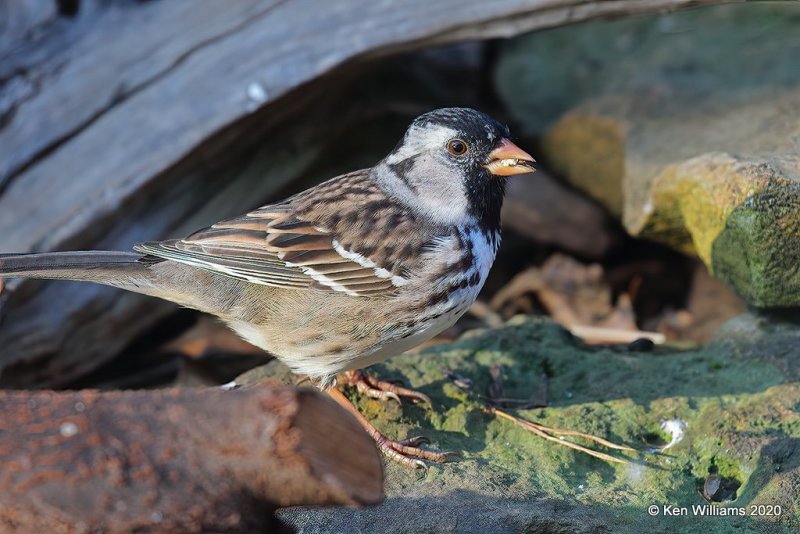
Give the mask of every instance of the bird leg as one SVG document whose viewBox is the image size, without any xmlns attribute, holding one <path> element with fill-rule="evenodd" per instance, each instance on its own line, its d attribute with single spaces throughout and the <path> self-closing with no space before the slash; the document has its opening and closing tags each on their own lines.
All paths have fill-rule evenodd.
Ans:
<svg viewBox="0 0 800 534">
<path fill-rule="evenodd" d="M 448 452 L 435 452 L 417 448 L 420 444 L 428 442 L 427 438 L 421 436 L 399 441 L 391 440 L 384 435 L 364 416 L 358 410 L 340 389 L 337 384 L 327 389 L 329 394 L 334 400 L 353 414 L 362 426 L 373 439 L 382 453 L 391 459 L 407 466 L 419 468 L 427 468 L 426 464 L 422 460 L 437 462 L 444 462 L 458 453 Z M 399 401 L 403 397 L 431 404 L 430 398 L 423 394 L 370 376 L 361 370 L 345 372 L 343 384 L 355 387 L 358 391 L 372 398 L 382 400 L 393 399 Z"/>
<path fill-rule="evenodd" d="M 420 402 L 432 407 L 431 399 L 426 395 L 420 392 L 403 387 L 397 385 L 388 381 L 380 380 L 373 376 L 366 373 L 364 370 L 359 369 L 344 372 L 344 384 L 356 388 L 358 392 L 371 398 L 383 401 L 390 399 L 396 400 L 397 402 L 402 403 L 401 398 L 407 398 L 415 402 Z"/>
</svg>

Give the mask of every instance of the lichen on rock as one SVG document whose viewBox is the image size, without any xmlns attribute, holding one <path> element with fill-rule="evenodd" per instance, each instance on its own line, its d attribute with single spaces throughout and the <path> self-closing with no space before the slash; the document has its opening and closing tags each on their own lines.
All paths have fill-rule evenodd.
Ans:
<svg viewBox="0 0 800 534">
<path fill-rule="evenodd" d="M 800 285 L 795 266 L 800 264 L 800 239 L 796 215 L 800 200 L 800 44 L 793 20 L 800 12 L 796 3 L 715 7 L 672 14 L 560 28 L 523 37 L 504 47 L 497 72 L 500 93 L 530 133 L 544 135 L 543 152 L 550 165 L 578 187 L 599 200 L 622 221 L 630 234 L 656 240 L 701 258 L 712 273 L 731 286 L 751 304 L 762 307 L 800 305 Z M 548 60 L 546 53 L 557 48 L 560 52 Z M 533 119 L 538 112 L 549 120 Z M 561 87 L 557 98 L 549 92 Z"/>
<path fill-rule="evenodd" d="M 800 435 L 800 332 L 793 322 L 745 315 L 728 323 L 709 347 L 688 351 L 660 347 L 651 352 L 586 346 L 558 326 L 544 319 L 516 318 L 501 329 L 470 333 L 459 341 L 396 357 L 371 369 L 385 378 L 401 378 L 433 398 L 434 411 L 355 397 L 360 408 L 389 436 L 401 438 L 421 434 L 430 436 L 434 448 L 463 451 L 463 458 L 422 472 L 387 463 L 386 502 L 380 506 L 356 510 L 328 509 L 286 509 L 281 518 L 310 532 L 380 527 L 383 532 L 419 531 L 510 532 L 547 529 L 569 532 L 613 531 L 618 532 L 671 531 L 692 528 L 724 533 L 766 529 L 788 532 L 800 526 L 800 460 L 796 459 Z M 482 396 L 489 382 L 489 368 L 502 363 L 507 396 L 521 398 L 534 396 L 543 373 L 549 378 L 549 406 L 516 412 L 519 416 L 554 427 L 576 429 L 635 447 L 640 453 L 629 456 L 632 465 L 612 465 L 542 439 L 517 426 L 484 413 Z M 736 508 L 762 504 L 780 505 L 781 517 L 663 517 L 663 507 L 706 506 Z M 684 437 L 664 451 L 658 451 L 671 437 L 661 429 L 662 420 L 678 418 L 686 425 Z M 475 381 L 472 390 L 462 390 L 445 376 L 448 369 Z M 721 502 L 706 503 L 703 492 L 716 488 Z M 659 517 L 648 516 L 648 505 L 659 506 Z"/>
</svg>

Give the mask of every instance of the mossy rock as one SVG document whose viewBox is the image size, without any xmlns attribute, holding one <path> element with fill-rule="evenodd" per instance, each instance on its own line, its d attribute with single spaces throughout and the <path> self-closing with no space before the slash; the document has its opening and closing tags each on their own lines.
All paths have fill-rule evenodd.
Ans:
<svg viewBox="0 0 800 534">
<path fill-rule="evenodd" d="M 760 307 L 783 307 L 800 305 L 800 161 L 774 156 L 744 158 L 723 154 L 707 154 L 679 164 L 667 166 L 653 181 L 649 199 L 635 215 L 633 206 L 627 214 L 629 227 L 634 234 L 668 243 L 684 252 L 698 254 L 714 275 L 725 282 L 750 304 Z M 800 93 L 798 93 L 797 110 L 800 121 Z"/>
<path fill-rule="evenodd" d="M 800 34 L 796 30 L 800 15 L 800 3 L 771 3 L 713 7 L 665 15 L 586 24 L 542 32 L 515 40 L 502 50 L 496 77 L 501 95 L 529 133 L 544 135 L 541 151 L 551 166 L 618 216 L 630 234 L 656 240 L 701 258 L 712 273 L 732 287 L 751 304 L 762 308 L 800 305 L 800 235 L 798 231 L 800 195 Z"/>
<path fill-rule="evenodd" d="M 280 516 L 305 532 L 373 530 L 391 532 L 508 532 L 531 531 L 566 532 L 673 532 L 689 529 L 715 532 L 796 531 L 800 524 L 800 330 L 793 322 L 742 316 L 723 327 L 718 341 L 703 349 L 684 351 L 662 347 L 649 352 L 585 346 L 557 325 L 543 319 L 519 318 L 496 330 L 472 333 L 457 342 L 394 358 L 370 370 L 386 378 L 401 378 L 433 398 L 434 411 L 355 397 L 359 406 L 388 436 L 400 438 L 423 434 L 431 438 L 435 449 L 463 451 L 463 459 L 419 471 L 388 463 L 385 504 L 363 509 L 319 508 L 284 509 Z M 637 448 L 638 453 L 626 455 L 632 464 L 612 464 L 545 440 L 511 423 L 486 414 L 481 397 L 489 384 L 489 368 L 503 364 L 507 397 L 535 397 L 542 374 L 548 375 L 550 403 L 548 407 L 514 412 L 521 417 L 553 427 L 580 430 Z M 717 481 L 734 489 L 723 502 L 709 504 L 718 516 L 694 517 L 690 508 L 707 504 L 701 492 Z M 659 427 L 664 419 L 679 419 L 687 425 L 684 439 L 662 452 L 653 452 L 653 444 L 669 439 Z M 763 505 L 780 505 L 781 517 L 721 517 L 718 510 Z M 444 375 L 447 368 L 475 381 L 471 390 L 462 390 Z M 688 517 L 664 517 L 664 506 L 687 507 Z M 656 518 L 647 514 L 650 504 L 659 507 Z"/>
<path fill-rule="evenodd" d="M 541 135 L 579 103 L 605 95 L 617 95 L 638 92 L 647 97 L 637 104 L 667 118 L 676 110 L 663 104 L 681 93 L 691 94 L 694 102 L 746 95 L 763 88 L 783 88 L 795 86 L 800 79 L 798 66 L 800 7 L 796 2 L 752 2 L 747 4 L 709 6 L 667 13 L 591 21 L 532 32 L 500 43 L 494 70 L 494 84 L 507 109 L 517 120 L 516 129 L 528 135 Z"/>
<path fill-rule="evenodd" d="M 560 121 L 546 138 L 545 147 L 567 176 L 619 214 L 629 234 L 660 241 L 686 253 L 699 256 L 711 272 L 739 293 L 748 303 L 760 307 L 780 307 L 800 305 L 800 164 L 800 87 L 755 102 L 712 113 L 692 112 L 664 119 L 643 115 L 627 116 L 620 98 L 608 98 L 589 103 Z M 606 158 L 594 157 L 602 145 Z M 695 150 L 701 154 L 683 159 Z M 611 129 L 627 134 L 610 133 Z"/>
</svg>

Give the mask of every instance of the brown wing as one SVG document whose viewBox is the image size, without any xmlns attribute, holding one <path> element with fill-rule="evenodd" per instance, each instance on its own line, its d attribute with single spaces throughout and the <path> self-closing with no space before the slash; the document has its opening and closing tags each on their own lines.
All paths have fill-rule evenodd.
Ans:
<svg viewBox="0 0 800 534">
<path fill-rule="evenodd" d="M 418 252 L 429 237 L 413 216 L 395 203 L 390 201 L 363 170 L 333 179 L 280 203 L 260 208 L 243 216 L 219 222 L 184 239 L 141 244 L 134 247 L 141 252 L 184 263 L 236 278 L 276 287 L 297 289 L 312 288 L 343 292 L 353 296 L 377 296 L 391 293 L 406 283 L 414 268 Z"/>
</svg>

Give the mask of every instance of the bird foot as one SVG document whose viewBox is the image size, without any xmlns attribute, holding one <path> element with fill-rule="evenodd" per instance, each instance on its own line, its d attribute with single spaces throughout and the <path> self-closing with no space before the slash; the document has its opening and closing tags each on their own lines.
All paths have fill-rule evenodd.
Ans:
<svg viewBox="0 0 800 534">
<path fill-rule="evenodd" d="M 419 445 L 430 442 L 426 437 L 421 436 L 398 441 L 389 439 L 383 434 L 365 417 L 358 410 L 336 385 L 327 390 L 331 397 L 354 415 L 362 426 L 373 439 L 381 452 L 389 458 L 403 465 L 416 468 L 427 468 L 425 461 L 441 463 L 445 462 L 449 459 L 461 455 L 456 452 L 438 452 L 421 449 Z M 383 400 L 392 399 L 400 401 L 401 396 L 432 405 L 429 397 L 421 393 L 384 381 L 379 380 L 359 370 L 347 372 L 344 377 L 344 385 L 354 386 L 360 392 L 372 398 Z"/>
<path fill-rule="evenodd" d="M 356 388 L 358 392 L 371 398 L 384 401 L 389 399 L 393 399 L 402 404 L 402 398 L 425 404 L 432 408 L 432 403 L 430 398 L 426 395 L 420 392 L 414 390 L 399 386 L 391 382 L 379 379 L 359 369 L 348 371 L 344 373 L 344 384 Z"/>
<path fill-rule="evenodd" d="M 368 433 L 372 436 L 378 447 L 385 456 L 404 465 L 412 467 L 426 469 L 427 465 L 423 460 L 439 463 L 443 463 L 452 458 L 460 456 L 458 452 L 451 451 L 439 452 L 431 451 L 419 448 L 418 445 L 429 442 L 428 438 L 423 436 L 419 436 L 398 441 L 391 440 L 387 438 L 374 427 L 370 424 L 373 430 L 367 429 Z"/>
</svg>

